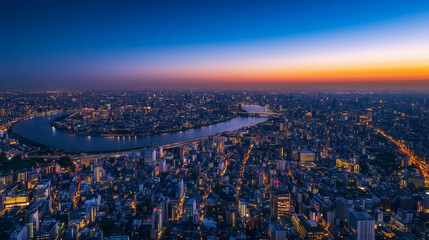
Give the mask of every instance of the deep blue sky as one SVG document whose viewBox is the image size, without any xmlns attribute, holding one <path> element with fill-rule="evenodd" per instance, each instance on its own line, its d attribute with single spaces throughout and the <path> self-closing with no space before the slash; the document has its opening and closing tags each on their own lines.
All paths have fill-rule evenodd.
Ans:
<svg viewBox="0 0 429 240">
<path fill-rule="evenodd" d="M 4 86 L 13 88 L 28 87 L 35 87 L 34 80 L 42 87 L 52 84 L 59 87 L 72 85 L 86 78 L 103 78 L 100 68 L 109 69 L 120 58 L 118 65 L 133 64 L 134 55 L 130 61 L 126 62 L 127 55 L 139 52 L 147 63 L 152 57 L 159 58 L 155 53 L 186 48 L 211 46 L 220 46 L 228 44 L 237 44 L 281 38 L 283 39 L 334 32 L 341 32 L 387 22 L 428 15 L 429 11 L 429 1 L 382 0 L 378 1 L 361 0 L 357 1 L 336 0 L 322 1 L 261 1 L 140 1 L 17 1 L 7 0 L 0 3 L 0 78 Z M 162 65 L 162 59 L 157 67 L 166 68 L 175 62 L 164 55 L 166 66 Z M 99 70 L 95 73 L 91 73 L 91 65 Z"/>
</svg>

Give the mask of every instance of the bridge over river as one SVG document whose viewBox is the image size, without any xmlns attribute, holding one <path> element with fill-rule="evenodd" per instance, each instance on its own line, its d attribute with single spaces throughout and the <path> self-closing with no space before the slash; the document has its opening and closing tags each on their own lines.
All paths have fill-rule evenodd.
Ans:
<svg viewBox="0 0 429 240">
<path fill-rule="evenodd" d="M 59 157 L 67 156 L 74 160 L 88 158 L 99 158 L 114 157 L 132 154 L 132 153 L 136 151 L 140 151 L 146 149 L 147 147 L 144 148 L 131 150 L 106 153 L 83 154 L 57 155 L 29 155 L 28 158 L 45 159 L 51 160 L 61 158 Z M 196 143 L 204 139 L 208 139 L 210 137 L 208 136 L 207 136 L 199 138 L 191 139 L 173 143 L 162 145 L 161 146 L 164 150 L 183 146 L 187 144 Z"/>
<path fill-rule="evenodd" d="M 265 115 L 274 116 L 278 116 L 282 115 L 280 113 L 272 112 L 265 112 L 259 111 L 261 112 L 249 111 L 250 112 L 245 111 L 243 112 L 236 112 L 239 114 L 258 115 Z"/>
</svg>

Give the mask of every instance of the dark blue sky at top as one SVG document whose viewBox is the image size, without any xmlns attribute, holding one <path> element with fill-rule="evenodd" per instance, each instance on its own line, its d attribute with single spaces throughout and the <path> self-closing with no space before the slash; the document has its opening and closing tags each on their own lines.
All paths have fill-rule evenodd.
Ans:
<svg viewBox="0 0 429 240">
<path fill-rule="evenodd" d="M 67 1 L 10 1 L 2 4 L 0 29 L 2 54 L 13 55 L 42 54 L 60 51 L 64 52 L 134 48 L 146 48 L 206 43 L 213 43 L 285 36 L 342 28 L 403 16 L 421 11 L 427 11 L 422 4 L 429 8 L 429 1 L 420 1 L 420 4 L 413 4 L 408 1 L 333 1 L 219 1 L 124 1 Z"/>
<path fill-rule="evenodd" d="M 279 37 L 286 37 L 355 27 L 428 12 L 429 8 L 429 1 L 382 0 L 378 1 L 370 0 L 349 1 L 345 0 L 308 1 L 304 0 L 286 1 L 167 1 L 160 0 L 152 1 L 66 1 L 62 0 L 44 1 L 25 1 L 3 0 L 0 4 L 0 66 L 4 67 L 0 74 L 7 76 L 14 74 L 7 71 L 16 71 L 7 64 L 25 62 L 35 68 L 42 61 L 51 61 L 50 56 L 60 56 L 65 59 L 125 50 L 166 49 L 184 46 L 238 42 Z"/>
</svg>

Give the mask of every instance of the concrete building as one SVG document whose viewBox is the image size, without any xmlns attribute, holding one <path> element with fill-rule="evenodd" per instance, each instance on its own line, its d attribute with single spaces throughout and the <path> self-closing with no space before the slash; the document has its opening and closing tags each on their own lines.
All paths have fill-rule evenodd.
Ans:
<svg viewBox="0 0 429 240">
<path fill-rule="evenodd" d="M 286 238 L 286 232 L 285 228 L 281 225 L 277 224 L 270 224 L 269 226 L 268 233 L 270 240 L 285 240 Z"/>
<path fill-rule="evenodd" d="M 155 164 L 156 158 L 156 150 L 154 149 L 146 149 L 144 153 L 144 162 L 146 166 L 152 166 L 154 162 Z"/>
<path fill-rule="evenodd" d="M 273 189 L 270 194 L 270 211 L 272 216 L 276 218 L 285 217 L 289 217 L 291 213 L 291 195 L 287 190 Z"/>
<path fill-rule="evenodd" d="M 304 214 L 294 214 L 292 217 L 292 222 L 298 232 L 301 239 L 321 240 L 324 239 L 328 235 L 326 231 L 316 222 L 312 220 L 307 219 Z"/>
<path fill-rule="evenodd" d="M 348 218 L 348 228 L 352 235 L 352 239 L 357 240 L 371 240 L 375 239 L 375 219 L 369 213 L 361 211 L 350 210 Z"/>
</svg>

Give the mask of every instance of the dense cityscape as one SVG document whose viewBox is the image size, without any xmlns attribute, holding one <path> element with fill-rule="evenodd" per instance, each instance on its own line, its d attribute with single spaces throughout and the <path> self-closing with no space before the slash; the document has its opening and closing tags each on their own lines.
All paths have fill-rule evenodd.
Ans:
<svg viewBox="0 0 429 240">
<path fill-rule="evenodd" d="M 403 240 L 429 240 L 429 0 L 296 1 L 226 0 L 207 1 L 195 0 L 103 0 L 19 1 L 0 1 L 0 240 Z"/>
<path fill-rule="evenodd" d="M 0 239 L 112 239 L 273 239 L 425 239 L 429 237 L 429 103 L 426 94 L 410 93 L 341 91 L 210 91 L 194 90 L 172 91 L 21 91 L 3 91 L 0 100 L 1 141 L 0 146 L 0 190 L 1 196 Z M 243 125 L 233 130 L 161 144 L 110 152 L 76 153 L 53 147 L 22 136 L 14 131 L 19 122 L 35 119 L 52 114 L 61 116 L 51 119 L 51 127 L 66 134 L 88 136 L 88 142 L 94 134 L 107 139 L 111 136 L 132 136 L 154 134 L 169 134 L 187 129 L 209 128 L 217 123 L 240 118 L 262 118 L 258 123 Z M 254 112 L 245 106 L 260 106 Z"/>
</svg>

